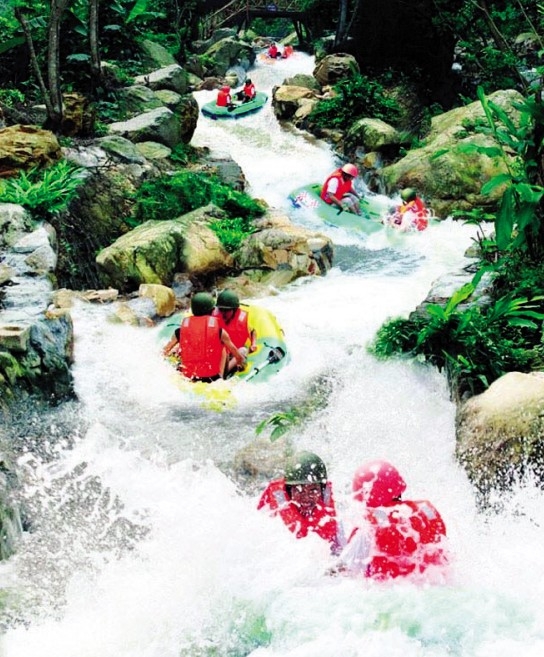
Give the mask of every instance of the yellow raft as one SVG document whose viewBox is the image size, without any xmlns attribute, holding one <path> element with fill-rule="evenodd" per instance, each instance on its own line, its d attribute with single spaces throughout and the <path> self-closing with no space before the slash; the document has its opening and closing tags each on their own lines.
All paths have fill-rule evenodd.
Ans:
<svg viewBox="0 0 544 657">
<path fill-rule="evenodd" d="M 175 383 L 183 391 L 202 399 L 202 405 L 213 410 L 222 410 L 235 405 L 235 399 L 232 393 L 233 386 L 237 385 L 241 381 L 254 383 L 265 382 L 287 364 L 289 356 L 283 330 L 274 315 L 267 309 L 253 305 L 239 304 L 248 314 L 248 326 L 255 331 L 257 348 L 255 352 L 248 354 L 246 366 L 242 371 L 235 373 L 229 380 L 220 380 L 212 383 L 192 382 L 185 378 L 182 374 L 176 373 Z M 167 342 L 186 314 L 179 312 L 170 317 L 161 328 L 159 336 L 162 343 Z M 168 358 L 176 368 L 179 364 L 179 359 L 175 357 Z"/>
</svg>

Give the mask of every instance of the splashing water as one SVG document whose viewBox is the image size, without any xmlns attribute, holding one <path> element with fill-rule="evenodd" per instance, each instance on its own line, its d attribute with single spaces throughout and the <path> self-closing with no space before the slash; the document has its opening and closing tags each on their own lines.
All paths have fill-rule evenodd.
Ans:
<svg viewBox="0 0 544 657">
<path fill-rule="evenodd" d="M 76 335 L 74 375 L 79 402 L 38 416 L 29 408 L 25 435 L 15 432 L 23 446 L 19 460 L 30 523 L 17 555 L 0 567 L 1 582 L 7 596 L 2 614 L 4 657 L 401 657 L 536 657 L 544 652 L 542 525 L 544 521 L 542 493 L 528 481 L 518 487 L 501 515 L 478 514 L 469 483 L 454 459 L 454 412 L 443 377 L 431 369 L 402 361 L 376 362 L 363 348 L 386 317 L 406 315 L 424 298 L 434 279 L 465 264 L 463 253 L 471 243 L 472 229 L 450 221 L 392 244 L 383 233 L 365 239 L 321 224 L 310 214 L 291 210 L 286 196 L 295 187 L 324 179 L 336 163 L 327 145 L 276 122 L 269 103 L 261 112 L 235 121 L 215 122 L 200 116 L 193 144 L 229 153 L 243 168 L 251 193 L 290 213 L 292 220 L 331 235 L 336 247 L 335 267 L 326 277 L 301 280 L 272 297 L 256 301 L 274 312 L 284 328 L 292 360 L 270 383 L 236 387 L 236 406 L 221 413 L 208 411 L 178 389 L 160 355 L 157 330 L 115 325 L 107 321 L 112 308 L 81 305 L 73 310 Z M 443 514 L 455 559 L 447 585 L 419 587 L 407 581 L 384 585 L 325 575 L 331 564 L 326 545 L 314 536 L 298 542 L 282 525 L 255 511 L 259 491 L 245 490 L 227 475 L 235 453 L 254 439 L 256 424 L 271 413 L 304 399 L 313 381 L 325 376 L 332 383 L 327 407 L 293 437 L 297 448 L 317 451 L 327 463 L 341 514 L 350 522 L 350 478 L 361 461 L 377 458 L 391 459 L 408 481 L 408 497 L 430 499 Z M 268 91 L 296 72 L 311 72 L 314 60 L 300 53 L 272 65 L 257 65 L 250 75 L 259 89 Z M 209 101 L 213 92 L 197 93 L 199 104 Z"/>
</svg>

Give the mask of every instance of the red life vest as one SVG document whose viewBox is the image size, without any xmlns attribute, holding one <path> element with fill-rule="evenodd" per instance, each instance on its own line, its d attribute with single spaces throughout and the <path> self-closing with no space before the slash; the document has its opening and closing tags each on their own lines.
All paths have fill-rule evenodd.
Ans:
<svg viewBox="0 0 544 657">
<path fill-rule="evenodd" d="M 243 94 L 248 98 L 252 99 L 256 96 L 256 91 L 255 87 L 253 83 L 249 84 L 245 84 L 244 88 L 243 89 Z"/>
<path fill-rule="evenodd" d="M 183 319 L 180 330 L 181 371 L 188 379 L 201 379 L 220 375 L 221 361 L 223 350 L 220 333 L 221 329 L 217 318 L 208 315 L 204 316 L 190 316 Z"/>
<path fill-rule="evenodd" d="M 418 196 L 413 200 L 399 207 L 399 211 L 401 215 L 408 211 L 413 214 L 413 225 L 419 232 L 428 227 L 428 211 L 423 201 Z"/>
<path fill-rule="evenodd" d="M 224 107 L 228 106 L 232 102 L 230 93 L 222 90 L 219 90 L 216 102 L 217 106 Z"/>
<path fill-rule="evenodd" d="M 212 312 L 212 316 L 217 317 L 222 329 L 226 330 L 234 345 L 239 349 L 245 345 L 250 338 L 250 332 L 248 324 L 248 316 L 247 312 L 239 308 L 237 310 L 232 320 L 227 325 L 225 322 L 218 308 L 214 308 Z"/>
<path fill-rule="evenodd" d="M 380 580 L 424 572 L 430 565 L 446 566 L 448 558 L 440 544 L 441 539 L 446 536 L 445 524 L 435 507 L 429 501 L 403 501 L 392 505 L 373 508 L 367 508 L 365 519 L 374 531 L 371 551 L 366 573 L 368 577 Z"/>
<path fill-rule="evenodd" d="M 330 204 L 334 203 L 330 199 L 328 195 L 327 189 L 329 182 L 334 178 L 338 179 L 338 187 L 335 193 L 336 198 L 340 200 L 344 195 L 352 191 L 352 181 L 349 179 L 345 180 L 342 175 L 341 169 L 338 169 L 329 176 L 326 180 L 322 188 L 320 195 L 321 199 L 325 201 L 326 203 Z"/>
<path fill-rule="evenodd" d="M 273 44 L 269 47 L 268 52 L 269 57 L 274 58 L 276 58 L 278 54 L 278 49 L 276 45 L 274 44 Z"/>
<path fill-rule="evenodd" d="M 338 530 L 334 500 L 332 494 L 332 487 L 330 481 L 326 484 L 323 496 L 323 503 L 318 503 L 310 517 L 303 516 L 296 505 L 292 502 L 287 494 L 285 480 L 283 478 L 271 482 L 264 491 L 258 504 L 258 509 L 268 506 L 274 515 L 279 514 L 290 531 L 299 539 L 307 536 L 309 532 L 314 532 L 327 541 L 336 549 L 338 545 Z"/>
</svg>

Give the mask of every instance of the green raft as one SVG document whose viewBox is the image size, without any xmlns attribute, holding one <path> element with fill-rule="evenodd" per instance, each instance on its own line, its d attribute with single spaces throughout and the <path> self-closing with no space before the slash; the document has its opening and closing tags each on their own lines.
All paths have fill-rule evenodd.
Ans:
<svg viewBox="0 0 544 657">
<path fill-rule="evenodd" d="M 296 189 L 290 193 L 289 198 L 295 208 L 310 208 L 327 224 L 369 234 L 383 229 L 382 219 L 389 209 L 390 203 L 389 199 L 385 202 L 379 196 L 369 195 L 361 199 L 360 206 L 363 213 L 362 216 L 346 211 L 341 211 L 335 206 L 325 203 L 320 197 L 322 185 L 318 184 L 310 184 Z"/>
<path fill-rule="evenodd" d="M 257 92 L 255 97 L 253 100 L 244 103 L 240 102 L 234 108 L 230 110 L 226 107 L 221 107 L 217 105 L 215 100 L 205 104 L 201 109 L 202 114 L 212 119 L 227 118 L 238 118 L 257 111 L 261 109 L 266 103 L 268 99 L 267 93 L 262 92 Z"/>
</svg>

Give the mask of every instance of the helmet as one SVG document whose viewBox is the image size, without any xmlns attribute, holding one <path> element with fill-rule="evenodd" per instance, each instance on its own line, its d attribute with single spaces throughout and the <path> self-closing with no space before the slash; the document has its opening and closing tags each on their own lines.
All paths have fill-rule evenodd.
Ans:
<svg viewBox="0 0 544 657">
<path fill-rule="evenodd" d="M 252 82 L 250 78 L 246 78 L 245 83 L 246 84 L 252 84 Z"/>
<path fill-rule="evenodd" d="M 375 460 L 362 465 L 355 472 L 352 484 L 352 489 L 354 493 L 354 498 L 358 501 L 364 502 L 368 507 L 375 507 L 390 504 L 395 498 L 399 498 L 406 488 L 406 483 L 396 468 L 388 462 L 379 460 Z"/>
<path fill-rule="evenodd" d="M 408 202 L 409 202 L 415 199 L 417 194 L 415 190 L 411 188 L 406 188 L 401 191 L 400 195 L 403 201 Z"/>
<path fill-rule="evenodd" d="M 230 87 L 228 85 L 225 85 L 220 89 L 224 92 L 228 92 L 230 91 Z"/>
<path fill-rule="evenodd" d="M 214 307 L 214 300 L 212 296 L 208 293 L 204 292 L 199 292 L 192 297 L 191 302 L 191 310 L 194 316 L 201 316 L 210 314 Z"/>
<path fill-rule="evenodd" d="M 217 308 L 222 309 L 237 309 L 239 306 L 239 299 L 235 292 L 229 289 L 225 289 L 219 293 L 216 304 Z"/>
<path fill-rule="evenodd" d="M 355 178 L 358 174 L 358 170 L 356 166 L 348 163 L 341 167 L 341 171 Z"/>
<path fill-rule="evenodd" d="M 291 458 L 285 470 L 285 483 L 289 485 L 312 484 L 317 483 L 322 484 L 326 484 L 327 480 L 327 474 L 325 465 L 321 458 L 312 452 L 302 451 Z"/>
</svg>

